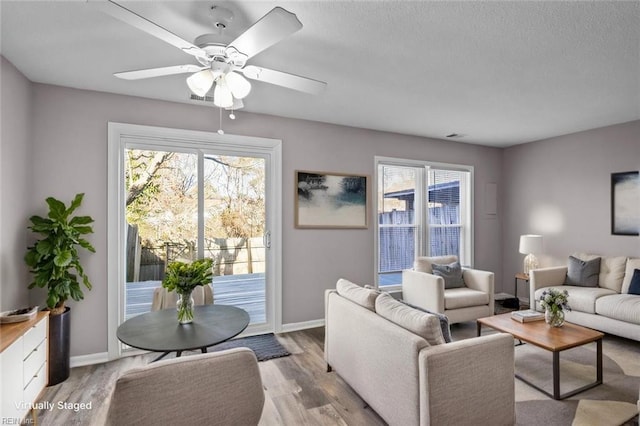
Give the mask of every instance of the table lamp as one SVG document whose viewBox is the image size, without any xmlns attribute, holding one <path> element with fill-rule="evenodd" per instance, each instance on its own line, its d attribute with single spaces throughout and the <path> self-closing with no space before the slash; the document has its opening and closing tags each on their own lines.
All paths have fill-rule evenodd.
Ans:
<svg viewBox="0 0 640 426">
<path fill-rule="evenodd" d="M 527 255 L 524 259 L 524 273 L 528 275 L 530 270 L 538 268 L 539 265 L 535 253 L 542 253 L 542 235 L 536 235 L 528 234 L 526 235 L 521 235 L 520 238 L 519 248 L 519 252 Z"/>
</svg>

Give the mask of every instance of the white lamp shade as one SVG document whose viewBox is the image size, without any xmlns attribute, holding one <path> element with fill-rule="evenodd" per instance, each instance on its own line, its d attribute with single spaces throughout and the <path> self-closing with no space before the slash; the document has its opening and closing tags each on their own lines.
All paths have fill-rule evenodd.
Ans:
<svg viewBox="0 0 640 426">
<path fill-rule="evenodd" d="M 520 236 L 519 251 L 520 253 L 525 254 L 542 253 L 543 248 L 542 243 L 542 235 L 535 235 L 529 234 Z"/>
<path fill-rule="evenodd" d="M 220 76 L 216 82 L 216 86 L 214 90 L 214 104 L 221 108 L 231 108 L 233 105 L 233 96 L 231 91 L 228 86 L 226 81 L 225 76 Z"/>
<path fill-rule="evenodd" d="M 187 78 L 187 84 L 190 90 L 195 94 L 200 97 L 204 97 L 211 88 L 214 82 L 214 77 L 211 70 L 203 70 L 196 73 Z"/>
<path fill-rule="evenodd" d="M 248 95 L 251 90 L 251 85 L 249 81 L 241 75 L 234 72 L 229 72 L 225 77 L 226 82 L 234 97 L 238 99 L 242 99 Z"/>
</svg>

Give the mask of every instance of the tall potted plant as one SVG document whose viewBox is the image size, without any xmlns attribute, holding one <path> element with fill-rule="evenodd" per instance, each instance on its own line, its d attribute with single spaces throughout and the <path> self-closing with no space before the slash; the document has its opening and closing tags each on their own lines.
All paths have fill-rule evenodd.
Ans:
<svg viewBox="0 0 640 426">
<path fill-rule="evenodd" d="M 82 236 L 93 232 L 91 224 L 95 221 L 89 216 L 72 216 L 73 212 L 81 205 L 84 194 L 79 192 L 68 207 L 63 202 L 51 197 L 46 199 L 49 209 L 48 218 L 35 215 L 30 218 L 31 225 L 27 228 L 43 236 L 27 249 L 25 261 L 34 277 L 28 288 L 48 288 L 47 305 L 50 310 L 49 329 L 49 385 L 55 385 L 69 378 L 70 342 L 70 308 L 64 305 L 69 298 L 78 301 L 85 298 L 80 283 L 90 290 L 92 285 L 81 264 L 78 249 L 85 249 L 95 254 L 95 248 Z"/>
</svg>

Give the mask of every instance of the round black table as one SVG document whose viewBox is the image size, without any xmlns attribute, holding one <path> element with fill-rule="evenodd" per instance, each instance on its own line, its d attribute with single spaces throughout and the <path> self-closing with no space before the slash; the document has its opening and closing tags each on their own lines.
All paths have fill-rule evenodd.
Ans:
<svg viewBox="0 0 640 426">
<path fill-rule="evenodd" d="M 174 351 L 178 358 L 183 351 L 201 349 L 202 353 L 207 353 L 207 348 L 223 342 L 236 336 L 248 327 L 250 318 L 248 312 L 233 306 L 211 304 L 195 306 L 194 318 L 192 323 L 186 324 L 179 324 L 177 317 L 177 310 L 173 308 L 145 313 L 129 319 L 119 326 L 117 330 L 117 338 L 122 342 L 134 348 L 163 353 L 157 360 Z"/>
</svg>

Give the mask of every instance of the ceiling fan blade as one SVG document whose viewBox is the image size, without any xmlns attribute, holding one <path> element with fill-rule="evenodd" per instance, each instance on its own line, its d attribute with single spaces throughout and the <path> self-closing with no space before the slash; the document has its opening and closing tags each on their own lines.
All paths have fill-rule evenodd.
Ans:
<svg viewBox="0 0 640 426">
<path fill-rule="evenodd" d="M 251 65 L 249 65 L 237 71 L 242 72 L 247 78 L 273 84 L 292 89 L 312 94 L 318 94 L 324 90 L 327 84 L 324 82 L 303 77 L 287 73 L 269 69 Z"/>
<path fill-rule="evenodd" d="M 183 39 L 162 27 L 152 22 L 130 10 L 111 0 L 95 2 L 96 6 L 103 12 L 159 39 L 180 49 L 189 54 L 199 58 L 208 59 L 207 53 L 195 45 Z"/>
<path fill-rule="evenodd" d="M 148 78 L 164 76 L 178 74 L 196 72 L 207 68 L 208 67 L 193 65 L 176 65 L 178 66 L 173 66 L 149 69 L 136 70 L 114 73 L 114 76 L 122 79 L 131 80 L 143 79 Z"/>
<path fill-rule="evenodd" d="M 232 42 L 228 45 L 227 49 L 232 51 L 234 49 L 249 58 L 257 54 L 301 29 L 303 25 L 294 14 L 280 7 L 275 7 Z"/>
</svg>

